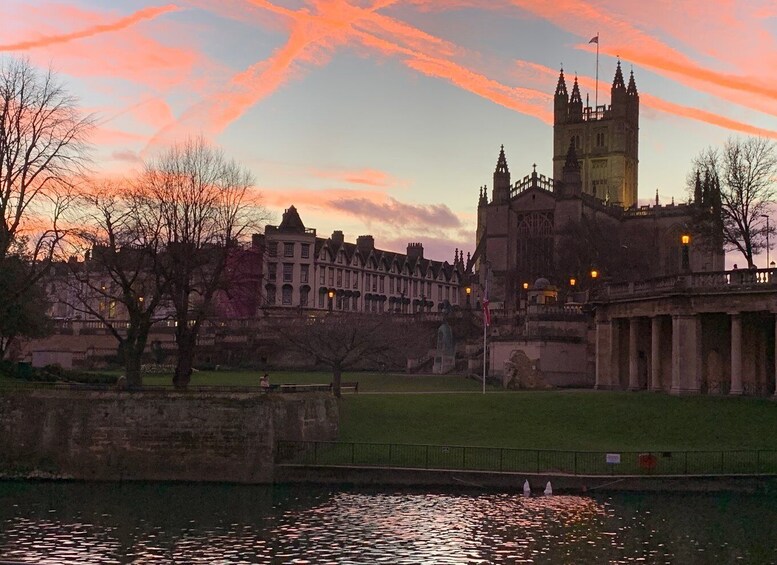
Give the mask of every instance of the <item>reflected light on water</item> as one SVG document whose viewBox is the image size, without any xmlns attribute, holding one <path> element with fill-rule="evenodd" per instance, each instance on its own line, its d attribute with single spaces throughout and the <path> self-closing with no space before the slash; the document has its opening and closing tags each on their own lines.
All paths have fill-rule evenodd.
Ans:
<svg viewBox="0 0 777 565">
<path fill-rule="evenodd" d="M 618 497 L 559 496 L 526 498 L 515 494 L 344 490 L 310 487 L 267 487 L 195 485 L 103 485 L 35 483 L 0 483 L 0 559 L 45 563 L 417 563 L 583 563 L 686 562 L 774 562 L 777 536 L 767 525 L 776 518 L 773 501 L 754 498 L 622 495 Z"/>
</svg>

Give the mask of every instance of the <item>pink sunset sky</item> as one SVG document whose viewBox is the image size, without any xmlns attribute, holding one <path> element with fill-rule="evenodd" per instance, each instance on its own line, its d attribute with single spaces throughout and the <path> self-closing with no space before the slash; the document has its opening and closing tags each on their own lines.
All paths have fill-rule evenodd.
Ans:
<svg viewBox="0 0 777 565">
<path fill-rule="evenodd" d="M 731 135 L 758 135 L 777 139 L 777 3 L 773 0 L 588 0 L 219 0 L 183 0 L 170 3 L 125 0 L 53 2 L 5 0 L 0 31 L 2 56 L 24 56 L 40 68 L 52 67 L 85 109 L 96 114 L 94 169 L 100 175 L 132 174 L 145 158 L 190 134 L 202 134 L 253 172 L 264 202 L 278 222 L 283 210 L 294 203 L 306 225 L 325 237 L 340 228 L 351 242 L 363 234 L 373 234 L 380 248 L 403 251 L 407 242 L 422 241 L 428 258 L 452 260 L 454 248 L 473 250 L 478 187 L 489 184 L 500 146 L 504 144 L 514 181 L 530 172 L 533 163 L 544 174 L 552 172 L 552 96 L 561 64 L 570 82 L 576 73 L 593 104 L 595 93 L 595 46 L 588 40 L 600 34 L 598 103 L 607 103 L 618 56 L 626 72 L 633 69 L 641 99 L 639 192 L 643 201 L 687 199 L 684 186 L 692 157 L 707 145 L 720 145 Z"/>
</svg>

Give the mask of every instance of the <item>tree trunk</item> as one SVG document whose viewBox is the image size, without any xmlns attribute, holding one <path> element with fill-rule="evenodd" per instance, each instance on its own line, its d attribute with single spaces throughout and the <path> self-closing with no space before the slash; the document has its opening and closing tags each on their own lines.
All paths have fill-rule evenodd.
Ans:
<svg viewBox="0 0 777 565">
<path fill-rule="evenodd" d="M 341 369 L 338 365 L 333 368 L 333 380 L 332 382 L 334 395 L 338 398 L 341 396 Z"/>
<path fill-rule="evenodd" d="M 193 368 L 194 346 L 197 338 L 189 331 L 184 331 L 179 334 L 177 341 L 178 354 L 176 367 L 173 379 L 174 388 L 183 389 L 187 388 L 190 382 Z"/>
<path fill-rule="evenodd" d="M 142 386 L 142 376 L 141 372 L 142 358 L 145 348 L 147 340 L 149 328 L 143 327 L 143 323 L 131 323 L 125 340 L 120 342 L 124 355 L 125 375 L 127 382 L 127 386 L 131 388 Z"/>
<path fill-rule="evenodd" d="M 138 347 L 134 344 L 125 343 L 124 349 L 125 363 L 125 376 L 128 388 L 137 388 L 142 386 L 141 361 L 142 351 L 138 352 Z"/>
</svg>

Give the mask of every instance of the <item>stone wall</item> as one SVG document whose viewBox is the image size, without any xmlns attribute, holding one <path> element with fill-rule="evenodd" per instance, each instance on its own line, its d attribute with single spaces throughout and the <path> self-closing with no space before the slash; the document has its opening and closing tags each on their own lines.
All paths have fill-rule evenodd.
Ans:
<svg viewBox="0 0 777 565">
<path fill-rule="evenodd" d="M 279 394 L 212 392 L 205 393 L 92 391 L 53 389 L 26 389 L 0 393 L 0 477 L 27 478 L 35 477 L 92 480 L 175 480 L 262 483 L 273 481 L 274 446 L 278 440 L 335 440 L 338 432 L 338 413 L 336 400 L 326 393 Z"/>
</svg>

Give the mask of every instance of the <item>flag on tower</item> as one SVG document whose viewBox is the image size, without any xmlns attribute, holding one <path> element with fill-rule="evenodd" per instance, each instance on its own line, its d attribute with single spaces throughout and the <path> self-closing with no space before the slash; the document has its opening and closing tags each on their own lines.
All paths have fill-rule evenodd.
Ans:
<svg viewBox="0 0 777 565">
<path fill-rule="evenodd" d="M 590 43 L 594 43 L 598 44 L 599 42 L 599 38 L 598 34 L 592 38 L 591 39 L 589 42 L 590 45 Z"/>
</svg>

